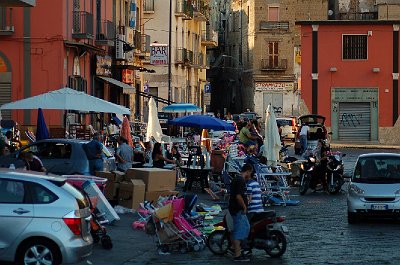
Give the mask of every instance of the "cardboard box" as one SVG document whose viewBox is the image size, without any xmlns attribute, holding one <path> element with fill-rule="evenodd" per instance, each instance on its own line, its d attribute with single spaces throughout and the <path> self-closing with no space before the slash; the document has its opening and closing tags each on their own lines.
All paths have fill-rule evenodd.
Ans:
<svg viewBox="0 0 400 265">
<path fill-rule="evenodd" d="M 105 197 L 109 200 L 113 200 L 118 199 L 119 190 L 120 182 L 108 181 L 106 185 L 106 187 L 104 193 Z"/>
<path fill-rule="evenodd" d="M 157 168 L 139 168 L 135 169 L 128 169 L 125 176 L 129 179 L 141 179 L 146 185 L 146 191 L 163 191 L 174 190 L 176 185 L 176 172 L 172 170 L 161 169 Z"/>
<path fill-rule="evenodd" d="M 139 208 L 139 204 L 143 202 L 145 197 L 145 185 L 143 181 L 134 179 L 129 182 L 122 182 L 120 183 L 119 192 L 119 205 L 120 205 L 127 208 L 133 209 L 137 209 Z"/>
<path fill-rule="evenodd" d="M 125 180 L 125 172 L 117 171 L 113 171 L 113 172 L 115 175 L 115 181 L 117 182 L 121 182 Z"/>
<path fill-rule="evenodd" d="M 174 191 L 169 190 L 165 191 L 150 191 L 145 193 L 145 200 L 148 201 L 157 201 L 160 196 L 169 196 L 173 195 L 174 196 L 178 195 L 179 192 L 178 191 Z"/>
<path fill-rule="evenodd" d="M 105 171 L 96 171 L 96 176 L 98 177 L 105 178 L 109 181 L 106 183 L 112 182 L 110 181 L 114 181 L 116 180 L 115 175 L 113 172 Z"/>
</svg>

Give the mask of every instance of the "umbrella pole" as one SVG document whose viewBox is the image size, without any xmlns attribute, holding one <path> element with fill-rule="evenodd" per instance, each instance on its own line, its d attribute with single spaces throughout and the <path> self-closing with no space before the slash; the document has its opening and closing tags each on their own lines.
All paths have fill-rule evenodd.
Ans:
<svg viewBox="0 0 400 265">
<path fill-rule="evenodd" d="M 65 133 L 64 131 L 64 137 L 65 137 L 67 130 L 67 110 L 64 110 L 64 129 Z"/>
</svg>

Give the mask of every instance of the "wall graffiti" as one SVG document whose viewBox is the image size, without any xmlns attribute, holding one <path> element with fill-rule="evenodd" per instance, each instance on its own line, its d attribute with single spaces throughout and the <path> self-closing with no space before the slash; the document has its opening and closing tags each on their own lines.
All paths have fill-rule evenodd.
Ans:
<svg viewBox="0 0 400 265">
<path fill-rule="evenodd" d="M 356 127 L 362 125 L 362 114 L 342 113 L 341 117 L 340 118 L 339 125 L 343 127 Z"/>
</svg>

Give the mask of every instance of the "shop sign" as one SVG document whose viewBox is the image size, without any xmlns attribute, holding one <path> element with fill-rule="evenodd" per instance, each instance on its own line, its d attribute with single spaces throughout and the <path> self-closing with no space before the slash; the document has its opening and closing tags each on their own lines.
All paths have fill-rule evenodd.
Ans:
<svg viewBox="0 0 400 265">
<path fill-rule="evenodd" d="M 378 89 L 374 88 L 333 88 L 331 94 L 332 100 L 335 101 L 364 102 L 373 101 L 371 102 L 378 101 Z"/>
<path fill-rule="evenodd" d="M 126 42 L 129 44 L 133 45 L 134 43 L 134 29 L 130 27 L 126 27 Z"/>
<path fill-rule="evenodd" d="M 123 69 L 122 72 L 122 82 L 125 83 L 130 84 L 134 83 L 134 71 L 129 69 Z"/>
<path fill-rule="evenodd" d="M 112 59 L 110 56 L 98 56 L 97 54 L 96 59 L 96 75 L 98 76 L 102 76 L 111 77 L 112 75 L 111 71 Z"/>
<path fill-rule="evenodd" d="M 212 90 L 211 85 L 212 84 L 206 84 L 204 87 L 204 93 L 211 93 Z"/>
<path fill-rule="evenodd" d="M 292 82 L 257 82 L 256 81 L 255 86 L 256 91 L 282 91 L 293 90 L 294 88 L 294 83 Z"/>
<path fill-rule="evenodd" d="M 168 64 L 168 45 L 166 44 L 160 44 L 156 43 L 158 44 L 151 44 L 150 47 L 150 64 L 155 65 L 164 65 Z"/>
</svg>

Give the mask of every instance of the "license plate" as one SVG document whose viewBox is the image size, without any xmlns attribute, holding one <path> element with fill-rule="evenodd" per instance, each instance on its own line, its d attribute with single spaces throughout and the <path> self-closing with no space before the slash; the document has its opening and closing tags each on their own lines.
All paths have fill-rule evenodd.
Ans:
<svg viewBox="0 0 400 265">
<path fill-rule="evenodd" d="M 371 208 L 373 210 L 386 210 L 388 209 L 388 205 L 384 204 L 380 204 L 376 205 L 372 205 Z"/>
<path fill-rule="evenodd" d="M 283 225 L 282 227 L 281 225 L 281 228 L 284 233 L 288 233 L 289 231 L 288 227 Z"/>
</svg>

